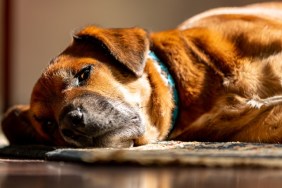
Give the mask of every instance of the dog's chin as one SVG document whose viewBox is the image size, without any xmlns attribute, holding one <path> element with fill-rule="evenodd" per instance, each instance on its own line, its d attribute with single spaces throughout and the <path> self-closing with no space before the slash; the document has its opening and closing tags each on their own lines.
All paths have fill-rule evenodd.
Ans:
<svg viewBox="0 0 282 188">
<path fill-rule="evenodd" d="M 71 131 L 63 134 L 65 135 L 63 137 L 70 147 L 87 148 L 94 148 L 92 147 L 99 148 L 127 148 L 132 147 L 134 146 L 134 142 L 133 139 L 128 139 L 126 140 L 123 138 L 118 139 L 117 137 L 111 135 L 115 135 L 113 133 L 109 133 L 102 136 L 96 137 L 88 136 L 84 134 L 75 133 Z"/>
<path fill-rule="evenodd" d="M 141 125 L 132 124 L 131 126 L 122 126 L 122 127 L 111 130 L 97 131 L 91 132 L 90 130 L 86 131 L 75 130 L 67 129 L 62 129 L 60 132 L 62 137 L 69 146 L 76 147 L 84 148 L 88 147 L 113 148 L 124 148 L 133 147 L 134 145 L 134 140 L 143 135 L 144 131 L 143 129 L 139 129 L 138 127 L 145 127 Z"/>
</svg>

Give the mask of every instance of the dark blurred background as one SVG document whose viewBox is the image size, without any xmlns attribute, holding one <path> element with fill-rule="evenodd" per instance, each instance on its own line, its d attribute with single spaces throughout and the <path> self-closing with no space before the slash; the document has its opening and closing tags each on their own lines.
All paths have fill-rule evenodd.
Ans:
<svg viewBox="0 0 282 188">
<path fill-rule="evenodd" d="M 189 17 L 208 9 L 216 7 L 227 6 L 238 6 L 262 1 L 256 0 L 141 0 L 47 0 L 0 0 L 1 19 L 0 32 L 0 71 L 1 80 L 0 87 L 0 110 L 2 111 L 9 106 L 15 104 L 24 104 L 28 103 L 33 85 L 50 60 L 64 49 L 68 45 L 71 40 L 71 32 L 84 25 L 93 24 L 106 27 L 129 27 L 136 26 L 143 27 L 151 31 L 158 31 L 173 28 Z"/>
</svg>

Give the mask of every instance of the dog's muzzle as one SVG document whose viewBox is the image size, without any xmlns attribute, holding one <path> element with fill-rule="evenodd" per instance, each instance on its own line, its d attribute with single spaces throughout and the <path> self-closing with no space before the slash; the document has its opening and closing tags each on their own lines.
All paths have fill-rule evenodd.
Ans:
<svg viewBox="0 0 282 188">
<path fill-rule="evenodd" d="M 136 109 L 123 102 L 107 98 L 95 93 L 90 93 L 79 96 L 75 98 L 65 106 L 62 108 L 59 118 L 59 126 L 60 132 L 65 141 L 75 146 L 82 147 L 129 147 L 134 144 L 134 140 L 141 136 L 145 130 L 141 117 Z"/>
</svg>

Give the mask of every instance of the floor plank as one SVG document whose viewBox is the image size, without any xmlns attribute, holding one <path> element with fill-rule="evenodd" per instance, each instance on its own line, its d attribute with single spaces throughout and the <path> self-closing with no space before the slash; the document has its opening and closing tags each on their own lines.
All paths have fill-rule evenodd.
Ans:
<svg viewBox="0 0 282 188">
<path fill-rule="evenodd" d="M 180 167 L 154 167 L 126 166 L 88 166 L 69 163 L 55 162 L 49 162 L 38 160 L 14 160 L 0 159 L 0 188 L 14 188 L 18 187 L 25 188 L 30 188 L 34 187 L 39 188 L 55 188 L 59 187 L 76 188 L 88 188 L 92 187 L 111 188 L 173 188 L 177 187 L 184 188 L 202 188 L 206 187 L 211 188 L 227 187 L 234 188 L 248 188 L 281 187 L 282 181 L 282 169 L 275 169 L 235 168 L 202 168 Z"/>
</svg>

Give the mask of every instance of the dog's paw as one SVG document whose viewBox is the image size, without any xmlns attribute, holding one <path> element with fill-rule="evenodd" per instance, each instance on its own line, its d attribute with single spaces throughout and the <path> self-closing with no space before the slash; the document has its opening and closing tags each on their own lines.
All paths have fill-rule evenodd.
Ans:
<svg viewBox="0 0 282 188">
<path fill-rule="evenodd" d="M 248 105 L 253 108 L 259 109 L 263 107 L 273 107 L 279 105 L 281 105 L 282 103 L 282 96 L 278 95 L 278 96 L 269 97 L 264 99 L 256 98 L 251 99 L 247 101 L 247 105 Z"/>
</svg>

